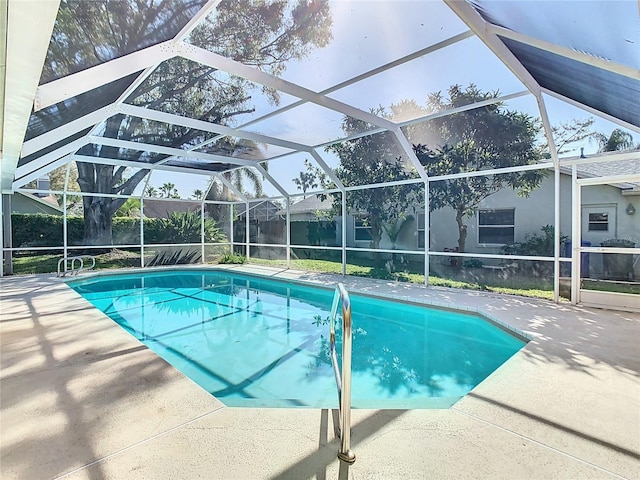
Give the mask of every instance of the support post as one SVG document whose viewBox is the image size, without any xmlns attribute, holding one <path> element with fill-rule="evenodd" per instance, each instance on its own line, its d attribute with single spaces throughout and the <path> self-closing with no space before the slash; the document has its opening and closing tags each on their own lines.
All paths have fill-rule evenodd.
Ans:
<svg viewBox="0 0 640 480">
<path fill-rule="evenodd" d="M 11 237 L 11 196 L 6 194 L 2 194 L 2 204 L 0 208 L 2 211 L 2 246 L 6 249 L 3 250 L 4 266 L 2 270 L 2 275 L 13 275 L 13 257 L 11 249 L 13 245 Z"/>
<path fill-rule="evenodd" d="M 4 275 L 13 275 L 12 252 L 11 250 L 12 246 L 12 236 L 11 213 L 11 196 L 7 194 L 2 194 L 2 207 L 3 219 L 2 223 L 3 241 L 3 247 L 5 248 L 3 256 L 4 258 Z"/>
<path fill-rule="evenodd" d="M 144 207 L 144 197 L 140 197 L 140 248 L 141 256 L 140 263 L 142 268 L 146 267 L 145 266 L 144 253 L 145 253 L 144 248 L 144 213 L 143 215 Z"/>
<path fill-rule="evenodd" d="M 250 212 L 249 210 L 250 206 L 250 202 L 246 200 L 245 205 L 245 218 L 246 252 L 246 257 L 247 263 L 250 259 L 250 223 L 249 216 Z"/>
<path fill-rule="evenodd" d="M 430 216 L 429 193 L 429 181 L 424 182 L 424 218 L 425 225 L 424 236 L 424 269 L 425 279 L 424 283 L 427 287 L 429 284 L 429 274 L 430 264 L 429 249 L 430 227 Z"/>
<path fill-rule="evenodd" d="M 288 195 L 286 198 L 286 265 L 289 270 L 291 267 L 291 237 L 290 210 L 291 200 Z"/>
<path fill-rule="evenodd" d="M 579 290 L 580 288 L 580 258 L 581 224 L 581 187 L 578 183 L 577 178 L 577 164 L 572 165 L 572 202 L 571 206 L 573 222 L 572 223 L 572 253 L 571 276 L 571 304 L 576 305 L 580 300 Z"/>
<path fill-rule="evenodd" d="M 346 255 L 346 246 L 347 238 L 346 231 L 347 225 L 346 221 L 347 211 L 347 205 L 346 198 L 347 192 L 343 190 L 342 195 L 342 206 L 341 204 L 342 212 L 342 230 L 341 234 L 342 250 L 341 249 L 342 257 L 342 275 L 346 277 L 346 264 L 347 260 Z"/>
</svg>

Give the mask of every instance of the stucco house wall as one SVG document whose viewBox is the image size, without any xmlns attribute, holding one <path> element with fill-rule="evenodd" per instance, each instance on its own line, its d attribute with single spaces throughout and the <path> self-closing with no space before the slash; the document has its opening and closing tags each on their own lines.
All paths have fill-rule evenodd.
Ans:
<svg viewBox="0 0 640 480">
<path fill-rule="evenodd" d="M 622 194 L 623 189 L 610 185 L 599 185 L 582 187 L 582 214 L 583 218 L 582 239 L 597 247 L 604 239 L 616 238 L 630 239 L 640 245 L 640 196 L 627 196 Z M 514 209 L 514 241 L 525 242 L 528 236 L 542 235 L 541 227 L 554 224 L 554 176 L 551 172 L 543 181 L 540 187 L 534 191 L 527 197 L 519 197 L 513 191 L 505 189 L 487 198 L 479 205 L 478 209 Z M 430 224 L 430 251 L 445 251 L 457 248 L 459 235 L 454 212 L 451 208 L 444 208 L 431 213 Z M 563 173 L 560 178 L 560 234 L 571 239 L 572 230 L 571 189 L 571 176 Z M 466 253 L 494 254 L 501 253 L 501 245 L 489 245 L 481 243 L 478 236 L 478 217 L 475 215 L 464 220 L 467 227 Z M 423 250 L 418 241 L 418 217 L 423 213 L 410 208 L 408 214 L 413 215 L 414 219 L 406 224 L 396 243 L 395 248 L 405 250 Z M 355 216 L 347 215 L 347 247 L 370 248 L 370 240 L 355 240 Z M 609 221 L 605 231 L 589 231 L 589 212 L 607 212 Z M 590 270 L 592 276 L 599 276 L 602 272 L 602 254 L 590 255 Z M 336 245 L 340 244 L 342 224 L 342 217 L 336 217 Z M 380 247 L 384 249 L 390 249 L 394 247 L 387 237 L 383 236 Z M 301 220 L 308 221 L 312 219 L 300 213 L 292 216 L 292 221 Z M 635 210 L 639 213 L 627 214 Z M 303 243 L 298 238 L 296 243 Z M 562 248 L 561 255 L 566 252 Z"/>
</svg>

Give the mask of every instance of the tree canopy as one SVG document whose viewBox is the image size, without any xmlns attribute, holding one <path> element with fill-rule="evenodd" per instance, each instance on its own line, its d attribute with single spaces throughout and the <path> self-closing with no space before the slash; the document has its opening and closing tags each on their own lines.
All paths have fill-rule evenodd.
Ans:
<svg viewBox="0 0 640 480">
<path fill-rule="evenodd" d="M 433 176 L 498 169 L 539 163 L 543 158 L 543 149 L 538 143 L 538 137 L 541 127 L 539 120 L 525 113 L 506 109 L 502 101 L 493 104 L 441 117 L 408 127 L 409 136 L 420 140 L 414 146 L 414 151 L 429 176 Z M 545 175 L 540 169 L 514 173 L 507 173 L 459 178 L 430 182 L 430 210 L 436 210 L 447 206 L 454 210 L 459 231 L 458 250 L 464 253 L 467 233 L 464 219 L 473 215 L 480 202 L 489 196 L 505 188 L 513 189 L 518 195 L 527 196 L 540 185 Z M 429 95 L 425 110 L 434 112 L 451 109 L 464 105 L 498 97 L 498 92 L 483 92 L 473 85 L 463 88 L 458 85 L 452 85 L 444 97 L 440 92 Z"/>
<path fill-rule="evenodd" d="M 412 149 L 430 177 L 535 164 L 543 159 L 543 148 L 537 143 L 541 122 L 525 113 L 506 109 L 503 103 L 498 102 L 490 105 L 436 118 L 429 121 L 405 127 L 405 131 L 414 144 Z M 349 140 L 327 148 L 341 159 L 336 174 L 346 186 L 373 184 L 416 178 L 417 174 L 396 144 L 391 133 L 381 133 Z M 459 231 L 458 250 L 465 251 L 466 233 L 465 218 L 471 217 L 482 200 L 504 188 L 512 188 L 520 195 L 526 196 L 541 183 L 545 173 L 539 170 L 429 182 L 430 209 L 435 210 L 450 206 L 454 211 Z M 415 185 L 397 185 L 347 192 L 347 207 L 352 214 L 363 214 L 370 229 L 372 248 L 377 248 L 384 232 L 392 239 L 406 217 L 412 214 L 411 208 L 423 208 L 423 199 Z M 473 85 L 464 88 L 453 84 L 444 95 L 440 92 L 430 94 L 425 105 L 420 105 L 414 100 L 405 100 L 386 109 L 379 108 L 374 113 L 394 118 L 402 117 L 404 110 L 419 111 L 426 115 L 498 97 L 499 92 L 483 92 Z M 342 130 L 348 135 L 363 131 L 365 127 L 361 121 L 345 118 Z"/>
<path fill-rule="evenodd" d="M 399 149 L 391 133 L 384 132 L 365 136 L 335 144 L 327 148 L 339 157 L 340 163 L 336 170 L 336 174 L 343 184 L 347 186 L 385 183 L 415 178 L 417 174 L 406 167 Z M 385 229 L 398 220 L 407 216 L 406 207 L 412 204 L 415 188 L 410 185 L 397 185 L 377 188 L 369 188 L 347 192 L 346 203 L 349 214 L 360 215 L 365 225 L 369 227 L 371 238 L 371 248 L 378 248 Z M 347 136 L 365 130 L 364 122 L 348 117 L 343 120 L 342 129 Z M 341 199 L 334 195 L 334 210 L 340 211 Z"/>
<path fill-rule="evenodd" d="M 202 5 L 204 1 L 162 0 L 147 0 L 139 2 L 125 2 L 62 0 L 43 75 L 44 82 L 132 52 L 173 37 Z M 234 59 L 273 74 L 283 73 L 288 61 L 308 55 L 311 50 L 324 46 L 331 40 L 331 14 L 326 2 L 299 0 L 293 7 L 285 0 L 242 0 L 222 3 L 192 31 L 188 41 L 202 48 L 221 54 L 232 54 Z M 159 65 L 126 101 L 135 105 L 224 125 L 233 125 L 237 117 L 253 111 L 252 99 L 248 92 L 257 87 L 249 81 L 179 57 L 175 57 Z M 115 115 L 107 120 L 98 134 L 106 137 L 181 148 L 193 147 L 212 138 L 214 134 L 123 115 Z M 83 192 L 129 195 L 149 171 L 143 168 L 130 175 L 125 175 L 125 167 L 78 162 L 79 184 Z M 126 198 L 84 197 L 86 243 L 107 244 L 111 243 L 111 218 Z M 167 160 L 168 156 L 108 146 L 88 145 L 78 153 L 95 157 L 118 158 L 149 163 Z M 277 103 L 279 99 L 277 92 L 263 88 L 272 103 Z M 68 102 L 57 105 L 58 110 L 70 107 Z"/>
</svg>

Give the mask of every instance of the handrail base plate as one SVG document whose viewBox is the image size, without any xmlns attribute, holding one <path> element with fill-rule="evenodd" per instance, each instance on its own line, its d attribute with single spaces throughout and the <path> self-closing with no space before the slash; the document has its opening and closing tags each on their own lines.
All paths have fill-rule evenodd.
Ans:
<svg viewBox="0 0 640 480">
<path fill-rule="evenodd" d="M 356 456 L 355 455 L 351 450 L 347 450 L 346 452 L 339 452 L 338 454 L 338 458 L 342 461 L 349 464 L 353 464 L 356 460 Z"/>
</svg>

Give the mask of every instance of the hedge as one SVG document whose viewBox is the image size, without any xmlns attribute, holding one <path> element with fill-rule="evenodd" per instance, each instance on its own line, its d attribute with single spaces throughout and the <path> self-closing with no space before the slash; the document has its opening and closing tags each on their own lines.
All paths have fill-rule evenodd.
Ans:
<svg viewBox="0 0 640 480">
<path fill-rule="evenodd" d="M 12 240 L 14 248 L 34 247 L 63 247 L 63 217 L 58 215 L 34 214 L 12 214 Z M 187 212 L 174 214 L 167 219 L 157 218 L 144 218 L 144 224 L 145 244 L 182 243 L 199 243 L 201 236 L 201 221 L 198 214 Z M 112 221 L 112 245 L 136 245 L 140 243 L 140 220 L 136 218 L 124 217 L 114 217 Z M 68 245 L 87 245 L 84 241 L 84 219 L 80 216 L 67 216 L 67 223 Z M 218 228 L 215 221 L 211 219 L 205 219 L 205 242 L 223 242 L 227 239 Z"/>
<path fill-rule="evenodd" d="M 63 217 L 58 215 L 36 214 L 11 214 L 12 226 L 12 240 L 14 248 L 33 247 L 59 247 L 63 245 Z M 124 217 L 113 217 L 113 245 L 139 244 L 140 240 L 140 224 L 139 219 Z M 84 231 L 84 219 L 80 216 L 67 216 L 67 223 L 68 245 L 83 245 Z M 152 232 L 156 229 L 157 219 L 144 219 L 146 231 Z"/>
</svg>

